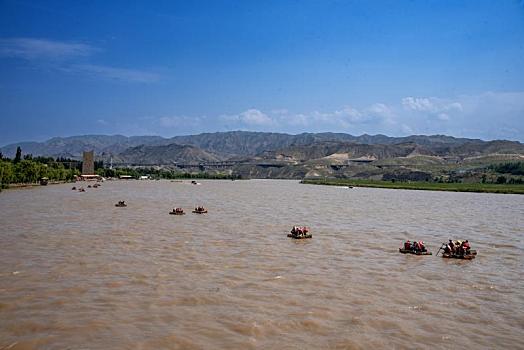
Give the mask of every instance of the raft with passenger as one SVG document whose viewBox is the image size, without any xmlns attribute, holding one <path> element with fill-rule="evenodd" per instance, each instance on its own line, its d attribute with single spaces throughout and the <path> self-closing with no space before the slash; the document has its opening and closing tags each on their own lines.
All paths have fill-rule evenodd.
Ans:
<svg viewBox="0 0 524 350">
<path fill-rule="evenodd" d="M 309 227 L 303 226 L 293 226 L 292 230 L 290 232 L 287 236 L 287 237 L 297 239 L 305 239 L 312 238 L 312 234 L 310 232 Z"/>
<path fill-rule="evenodd" d="M 399 252 L 405 254 L 423 255 L 432 255 L 432 253 L 428 251 L 422 251 L 408 250 L 401 248 L 399 248 Z"/>
<path fill-rule="evenodd" d="M 197 206 L 199 207 L 195 207 L 195 209 L 191 212 L 194 213 L 199 214 L 203 214 L 208 213 L 207 209 L 206 209 L 202 206 Z"/>
<path fill-rule="evenodd" d="M 469 254 L 463 254 L 465 255 L 457 254 L 443 253 L 442 256 L 444 258 L 449 258 L 460 259 L 471 260 L 475 258 L 477 253 L 475 252 L 477 251 L 471 251 L 471 253 Z"/>
<path fill-rule="evenodd" d="M 452 240 L 450 239 L 448 243 L 443 243 L 437 254 L 443 249 L 442 258 L 460 259 L 471 260 L 475 258 L 477 254 L 477 251 L 470 248 L 470 244 L 468 240 Z"/>
<path fill-rule="evenodd" d="M 115 207 L 127 207 L 127 203 L 126 205 L 125 201 L 119 201 L 116 205 L 115 203 Z"/>
<path fill-rule="evenodd" d="M 423 241 L 414 241 L 412 242 L 408 240 L 404 242 L 403 246 L 399 248 L 399 252 L 404 254 L 425 255 L 432 255 L 432 253 L 427 250 Z"/>
<path fill-rule="evenodd" d="M 170 212 L 168 213 L 171 215 L 184 215 L 186 214 L 182 208 L 177 208 L 179 207 L 175 208 Z"/>
</svg>

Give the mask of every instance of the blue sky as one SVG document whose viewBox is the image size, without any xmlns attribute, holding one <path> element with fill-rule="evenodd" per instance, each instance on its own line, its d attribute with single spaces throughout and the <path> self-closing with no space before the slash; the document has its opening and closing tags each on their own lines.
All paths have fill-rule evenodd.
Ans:
<svg viewBox="0 0 524 350">
<path fill-rule="evenodd" d="M 332 1 L 326 0 L 302 1 L 29 1 L 0 0 L 0 144 L 81 134 L 174 135 L 233 130 L 275 131 L 293 133 L 326 131 L 397 136 L 412 134 L 441 134 L 488 139 L 503 138 L 524 141 L 524 1 Z"/>
</svg>

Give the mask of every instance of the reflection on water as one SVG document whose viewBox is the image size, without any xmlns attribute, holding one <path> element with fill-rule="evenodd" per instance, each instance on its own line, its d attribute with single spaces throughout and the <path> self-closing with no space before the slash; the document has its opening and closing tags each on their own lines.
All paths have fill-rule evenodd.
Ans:
<svg viewBox="0 0 524 350">
<path fill-rule="evenodd" d="M 105 182 L 102 187 L 79 193 L 64 185 L 3 192 L 0 197 L 0 349 L 128 348 L 133 349 L 169 348 L 178 349 L 221 348 L 399 348 L 412 347 L 453 348 L 521 348 L 524 328 L 524 286 L 522 279 L 524 196 L 310 186 L 291 181 L 251 181 L 203 181 L 201 186 L 163 181 Z M 445 239 L 467 237 L 480 254 L 471 262 L 400 254 L 396 251 L 404 239 L 423 239 L 434 253 Z M 310 225 L 314 238 L 306 241 L 291 240 L 285 236 L 293 225 Z M 177 205 L 189 210 L 198 204 L 208 207 L 208 215 L 167 215 Z M 117 200 L 126 200 L 128 208 L 115 208 Z"/>
</svg>

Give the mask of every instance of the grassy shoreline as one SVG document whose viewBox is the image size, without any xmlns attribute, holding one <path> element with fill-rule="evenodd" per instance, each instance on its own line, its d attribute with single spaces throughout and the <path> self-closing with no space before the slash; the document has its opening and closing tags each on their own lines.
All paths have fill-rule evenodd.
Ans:
<svg viewBox="0 0 524 350">
<path fill-rule="evenodd" d="M 345 186 L 382 188 L 397 189 L 420 190 L 439 191 L 464 192 L 492 193 L 513 194 L 524 194 L 524 185 L 512 184 L 495 184 L 473 183 L 447 183 L 425 182 L 392 182 L 376 180 L 337 179 L 305 179 L 300 183 L 318 185 Z"/>
</svg>

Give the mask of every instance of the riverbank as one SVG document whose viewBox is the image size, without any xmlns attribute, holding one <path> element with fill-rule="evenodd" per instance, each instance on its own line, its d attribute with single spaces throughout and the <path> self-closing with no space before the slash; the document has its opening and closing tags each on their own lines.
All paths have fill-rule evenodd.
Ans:
<svg viewBox="0 0 524 350">
<path fill-rule="evenodd" d="M 0 190 L 23 188 L 32 187 L 38 187 L 43 186 L 60 184 L 69 183 L 74 183 L 74 181 L 49 181 L 46 185 L 42 185 L 38 182 L 34 183 L 18 183 L 4 184 L 4 187 L 1 187 Z"/>
<path fill-rule="evenodd" d="M 393 182 L 373 180 L 339 179 L 307 179 L 300 182 L 304 184 L 339 186 L 367 187 L 378 188 L 401 189 L 439 191 L 464 192 L 494 193 L 513 194 L 524 194 L 524 185 L 514 184 L 496 184 L 474 183 L 447 183 L 425 182 Z"/>
</svg>

